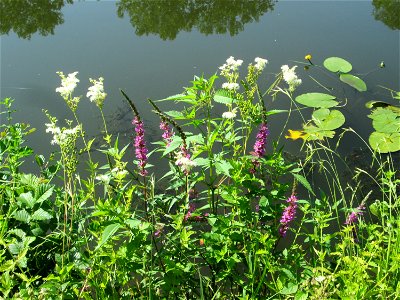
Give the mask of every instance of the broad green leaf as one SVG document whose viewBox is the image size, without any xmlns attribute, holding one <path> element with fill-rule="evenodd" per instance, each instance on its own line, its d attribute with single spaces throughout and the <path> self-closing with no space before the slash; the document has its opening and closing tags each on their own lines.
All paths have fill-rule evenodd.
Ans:
<svg viewBox="0 0 400 300">
<path fill-rule="evenodd" d="M 333 138 L 335 134 L 335 131 L 328 130 L 324 130 L 316 126 L 312 125 L 305 125 L 304 127 L 304 131 L 307 135 L 307 140 L 322 140 L 326 137 L 331 138 Z"/>
<path fill-rule="evenodd" d="M 200 144 L 204 144 L 204 138 L 202 134 L 199 134 L 195 135 L 187 136 L 186 140 L 188 144 L 189 143 Z"/>
<path fill-rule="evenodd" d="M 328 108 L 333 107 L 338 105 L 338 102 L 334 100 L 337 97 L 328 94 L 322 93 L 307 93 L 297 96 L 295 99 L 295 101 L 306 106 L 320 108 Z"/>
<path fill-rule="evenodd" d="M 365 105 L 366 107 L 370 109 L 383 108 L 387 108 L 399 115 L 400 115 L 400 107 L 395 106 L 383 101 L 377 101 L 371 100 L 373 101 L 368 101 Z"/>
<path fill-rule="evenodd" d="M 117 231 L 121 226 L 122 225 L 118 223 L 114 223 L 114 224 L 109 225 L 105 228 L 100 240 L 95 250 L 96 250 L 103 246 Z"/>
<path fill-rule="evenodd" d="M 181 137 L 176 135 L 173 138 L 173 139 L 164 152 L 163 155 L 164 156 L 168 154 L 176 149 L 181 145 L 183 141 Z"/>
<path fill-rule="evenodd" d="M 37 203 L 41 203 L 49 198 L 52 194 L 54 187 L 53 185 L 52 187 L 51 187 L 37 199 Z"/>
<path fill-rule="evenodd" d="M 52 215 L 41 208 L 39 208 L 39 209 L 35 211 L 31 217 L 32 220 L 48 220 L 52 218 Z"/>
<path fill-rule="evenodd" d="M 317 110 L 313 113 L 312 117 L 314 122 L 317 126 L 323 130 L 327 131 L 334 130 L 342 126 L 345 122 L 345 118 L 343 114 L 339 111 L 337 110 L 331 110 L 324 108 Z"/>
<path fill-rule="evenodd" d="M 21 211 L 17 211 L 13 214 L 13 218 L 21 222 L 28 223 L 30 222 L 30 217 L 29 213 L 25 210 L 19 210 Z"/>
<path fill-rule="evenodd" d="M 233 168 L 232 166 L 228 161 L 224 160 L 220 160 L 216 162 L 216 170 L 217 174 L 223 174 L 230 177 L 229 170 Z"/>
<path fill-rule="evenodd" d="M 382 153 L 395 152 L 400 150 L 400 132 L 390 133 L 378 132 L 374 132 L 370 135 L 369 139 L 369 143 L 373 150 L 378 151 L 376 152 Z"/>
<path fill-rule="evenodd" d="M 335 72 L 347 73 L 351 71 L 352 69 L 352 65 L 347 61 L 341 58 L 337 57 L 328 57 L 323 63 L 324 67 L 330 71 L 337 73 Z"/>
<path fill-rule="evenodd" d="M 169 111 L 163 112 L 167 115 L 171 117 L 176 119 L 180 119 L 183 118 L 183 113 L 179 111 L 176 111 L 172 110 L 174 111 Z"/>
<path fill-rule="evenodd" d="M 221 90 L 216 91 L 216 92 L 214 95 L 214 101 L 219 103 L 226 104 L 232 104 L 234 101 L 234 99 L 230 97 L 230 96 L 229 92 L 221 89 Z"/>
<path fill-rule="evenodd" d="M 266 116 L 277 114 L 281 113 L 285 113 L 289 111 L 287 110 L 269 110 L 266 112 Z"/>
<path fill-rule="evenodd" d="M 132 229 L 138 229 L 140 224 L 141 224 L 142 221 L 141 221 L 137 219 L 129 219 L 124 222 Z"/>
<path fill-rule="evenodd" d="M 358 77 L 350 74 L 341 74 L 340 76 L 340 80 L 345 83 L 356 89 L 361 92 L 363 92 L 367 90 L 367 87 L 364 81 Z"/>
<path fill-rule="evenodd" d="M 292 174 L 296 179 L 296 180 L 304 186 L 311 194 L 315 196 L 315 193 L 314 193 L 310 184 L 306 178 L 299 174 L 293 173 Z"/>
<path fill-rule="evenodd" d="M 373 121 L 372 123 L 375 130 L 379 132 L 390 133 L 400 132 L 400 115 L 399 115 L 389 108 L 388 107 L 384 108 L 378 107 L 380 108 L 375 109 L 368 117 L 369 117 L 374 120 Z"/>
<path fill-rule="evenodd" d="M 18 197 L 17 198 L 18 201 L 22 203 L 26 206 L 30 208 L 32 208 L 36 202 L 36 201 L 33 197 L 31 192 L 26 192 L 28 193 L 23 193 Z"/>
<path fill-rule="evenodd" d="M 283 289 L 278 293 L 282 294 L 287 295 L 296 293 L 298 289 L 298 285 L 296 283 L 292 282 L 288 282 L 287 286 L 283 287 Z"/>
</svg>

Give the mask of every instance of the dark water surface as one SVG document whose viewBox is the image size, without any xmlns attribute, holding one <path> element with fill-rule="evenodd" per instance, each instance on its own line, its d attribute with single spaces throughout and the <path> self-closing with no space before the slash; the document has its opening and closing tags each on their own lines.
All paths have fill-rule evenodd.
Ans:
<svg viewBox="0 0 400 300">
<path fill-rule="evenodd" d="M 121 87 L 135 101 L 146 123 L 146 129 L 154 141 L 159 137 L 158 117 L 151 113 L 146 98 L 159 99 L 181 92 L 195 74 L 209 76 L 217 71 L 230 55 L 245 60 L 241 70 L 257 56 L 270 60 L 260 84 L 266 88 L 283 64 L 298 65 L 299 76 L 303 81 L 296 94 L 321 90 L 297 61 L 304 61 L 304 55 L 311 52 L 314 62 L 321 65 L 325 57 L 338 56 L 347 59 L 353 64 L 353 72 L 365 80 L 369 89 L 364 94 L 345 87 L 322 72 L 312 72 L 313 76 L 335 89 L 335 94 L 348 99 L 346 110 L 347 126 L 351 126 L 367 138 L 372 128 L 365 103 L 370 100 L 390 101 L 390 94 L 378 85 L 400 91 L 399 68 L 399 16 L 400 6 L 393 1 L 273 1 L 265 0 L 177 1 L 80 1 L 72 4 L 62 0 L 54 1 L 22 1 L 0 0 L 1 59 L 0 98 L 11 97 L 15 99 L 16 119 L 30 124 L 38 130 L 30 136 L 30 145 L 39 153 L 47 154 L 54 149 L 50 145 L 51 136 L 45 132 L 46 117 L 41 109 L 46 109 L 60 120 L 72 117 L 67 107 L 55 90 L 61 83 L 55 71 L 67 73 L 78 71 L 80 82 L 75 94 L 85 96 L 90 78 L 104 77 L 107 96 L 104 108 L 112 132 L 121 134 L 121 144 L 128 143 L 132 128 L 130 111 L 118 91 Z M 89 136 L 97 135 L 101 129 L 101 120 L 96 106 L 83 96 L 78 111 Z M 271 119 L 272 138 L 276 138 L 286 119 L 280 115 Z M 274 103 L 266 102 L 271 109 L 288 107 L 288 99 L 280 95 Z M 344 150 L 349 151 L 359 145 L 353 138 L 345 139 Z M 300 128 L 301 120 L 295 117 L 288 128 Z M 386 68 L 378 68 L 381 61 L 385 62 Z"/>
</svg>

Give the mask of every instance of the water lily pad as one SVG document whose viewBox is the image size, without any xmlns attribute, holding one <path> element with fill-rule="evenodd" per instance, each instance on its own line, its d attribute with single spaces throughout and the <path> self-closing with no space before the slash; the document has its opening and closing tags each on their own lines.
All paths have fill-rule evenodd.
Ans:
<svg viewBox="0 0 400 300">
<path fill-rule="evenodd" d="M 397 132 L 395 133 L 374 132 L 370 135 L 369 139 L 369 143 L 373 150 L 382 153 L 395 152 L 400 150 L 400 133 Z"/>
<path fill-rule="evenodd" d="M 330 57 L 326 59 L 325 58 L 324 64 L 323 62 L 325 68 L 332 72 L 337 72 L 346 73 L 351 71 L 352 69 L 352 65 L 347 61 L 341 58 L 337 57 Z"/>
<path fill-rule="evenodd" d="M 304 131 L 307 136 L 307 140 L 322 140 L 327 137 L 328 138 L 333 138 L 335 134 L 335 131 L 321 129 L 321 128 L 311 124 L 304 126 Z"/>
<path fill-rule="evenodd" d="M 328 94 L 322 93 L 308 93 L 297 96 L 295 99 L 295 101 L 306 106 L 320 108 L 327 108 L 337 106 L 339 102 L 335 101 L 336 97 Z"/>
<path fill-rule="evenodd" d="M 322 109 L 317 110 L 313 113 L 312 117 L 314 122 L 316 126 L 323 130 L 327 131 L 334 130 L 342 126 L 345 122 L 345 118 L 343 114 L 339 111 L 337 110 L 330 110 L 326 108 L 322 108 Z"/>
<path fill-rule="evenodd" d="M 364 81 L 358 77 L 350 74 L 341 74 L 340 76 L 340 80 L 345 83 L 351 86 L 361 92 L 366 91 L 367 89 L 367 87 Z"/>
<path fill-rule="evenodd" d="M 373 119 L 373 123 L 372 124 L 375 130 L 379 132 L 390 133 L 396 133 L 400 132 L 400 115 L 399 115 L 388 108 L 379 108 L 375 110 L 368 116 Z"/>
<path fill-rule="evenodd" d="M 370 109 L 383 108 L 387 108 L 399 115 L 400 115 L 400 107 L 395 106 L 383 101 L 379 101 L 371 100 L 366 103 L 365 106 Z"/>
</svg>

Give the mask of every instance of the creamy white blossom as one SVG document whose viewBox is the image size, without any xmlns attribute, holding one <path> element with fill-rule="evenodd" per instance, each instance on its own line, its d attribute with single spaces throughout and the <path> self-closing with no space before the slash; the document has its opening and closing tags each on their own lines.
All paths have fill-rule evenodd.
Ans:
<svg viewBox="0 0 400 300">
<path fill-rule="evenodd" d="M 65 99 L 69 98 L 69 97 L 72 93 L 76 87 L 79 80 L 76 76 L 79 72 L 75 72 L 68 74 L 67 78 L 64 74 L 64 73 L 60 71 L 56 73 L 61 77 L 61 86 L 57 88 L 56 87 L 56 92 L 60 93 L 61 96 Z"/>
<path fill-rule="evenodd" d="M 285 81 L 289 86 L 289 91 L 293 92 L 296 88 L 298 86 L 302 83 L 302 80 L 298 78 L 295 72 L 295 68 L 296 70 L 297 66 L 295 66 L 291 68 L 290 69 L 288 65 L 284 65 L 281 67 L 283 78 Z"/>
<path fill-rule="evenodd" d="M 184 157 L 180 151 L 177 155 L 175 164 L 180 167 L 183 172 L 189 172 L 191 168 L 196 166 L 197 165 L 194 161 L 189 158 L 185 156 Z"/>
<path fill-rule="evenodd" d="M 96 177 L 95 179 L 105 183 L 108 183 L 110 181 L 110 177 L 108 175 L 104 174 L 101 174 L 97 176 Z"/>
<path fill-rule="evenodd" d="M 44 125 L 48 126 L 47 127 L 46 132 L 49 132 L 53 134 L 53 139 L 51 142 L 52 145 L 57 144 L 57 145 L 61 145 L 65 143 L 71 136 L 76 136 L 81 129 L 79 125 L 73 128 L 68 128 L 70 129 L 64 128 L 61 129 L 58 127 L 53 123 L 48 123 Z"/>
<path fill-rule="evenodd" d="M 104 87 L 103 83 L 104 79 L 105 78 L 101 77 L 97 80 L 91 78 L 89 79 L 90 81 L 93 85 L 89 88 L 86 96 L 90 99 L 91 102 L 95 102 L 96 105 L 101 108 L 105 99 L 107 95 L 104 91 Z"/>
<path fill-rule="evenodd" d="M 237 83 L 232 83 L 226 82 L 222 84 L 222 88 L 230 90 L 238 90 L 239 88 L 239 84 Z"/>
<path fill-rule="evenodd" d="M 258 57 L 256 57 L 255 60 L 255 64 L 254 66 L 257 70 L 262 71 L 265 67 L 268 62 L 268 61 L 269 60 Z"/>
<path fill-rule="evenodd" d="M 238 67 L 242 65 L 243 61 L 244 60 L 237 59 L 239 60 L 235 60 L 233 56 L 230 56 L 226 61 L 226 63 L 218 68 L 221 70 L 221 73 L 231 71 L 229 70 L 235 71 L 239 68 Z"/>
<path fill-rule="evenodd" d="M 236 113 L 236 108 L 231 111 L 224 112 L 222 115 L 222 118 L 231 119 L 235 118 L 237 116 Z"/>
</svg>

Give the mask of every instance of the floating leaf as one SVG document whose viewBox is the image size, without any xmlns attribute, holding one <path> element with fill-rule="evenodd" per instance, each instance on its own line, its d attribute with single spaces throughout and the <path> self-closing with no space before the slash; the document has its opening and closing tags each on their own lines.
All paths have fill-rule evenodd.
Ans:
<svg viewBox="0 0 400 300">
<path fill-rule="evenodd" d="M 378 152 L 382 153 L 395 152 L 400 150 L 400 133 L 398 132 L 394 133 L 374 132 L 370 135 L 369 140 L 369 144 L 371 145 L 372 149 Z"/>
<path fill-rule="evenodd" d="M 367 87 L 364 81 L 358 77 L 350 74 L 341 74 L 340 76 L 340 80 L 345 83 L 356 89 L 361 92 L 363 92 L 367 90 Z"/>
<path fill-rule="evenodd" d="M 347 73 L 351 71 L 352 69 L 352 65 L 347 61 L 341 58 L 337 57 L 332 57 L 325 59 L 324 63 L 323 63 L 325 68 L 332 72 L 336 72 Z"/>
<path fill-rule="evenodd" d="M 317 110 L 313 113 L 312 117 L 315 124 L 320 128 L 325 131 L 334 130 L 338 128 L 344 124 L 345 122 L 345 118 L 343 114 L 339 111 L 337 110 L 331 110 L 324 108 Z"/>
<path fill-rule="evenodd" d="M 326 108 L 333 107 L 339 104 L 338 103 L 338 102 L 334 100 L 337 97 L 328 94 L 322 93 L 308 93 L 297 96 L 295 99 L 297 102 L 306 106 L 320 108 Z"/>
<path fill-rule="evenodd" d="M 305 125 L 304 127 L 304 131 L 308 136 L 307 135 L 307 140 L 322 140 L 326 137 L 331 138 L 333 138 L 335 134 L 335 131 L 328 130 L 324 130 L 314 125 L 310 124 L 311 125 Z"/>
<path fill-rule="evenodd" d="M 400 107 L 395 106 L 383 101 L 377 101 L 371 100 L 373 101 L 368 101 L 365 105 L 366 107 L 370 109 L 383 108 L 387 108 L 399 115 L 400 115 Z"/>
<path fill-rule="evenodd" d="M 382 107 L 375 109 L 369 116 L 373 121 L 373 126 L 375 130 L 379 132 L 390 133 L 400 132 L 400 115 L 399 115 L 389 108 L 380 108 Z"/>
</svg>

